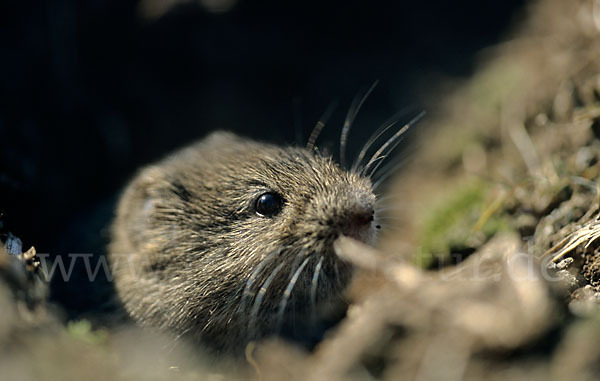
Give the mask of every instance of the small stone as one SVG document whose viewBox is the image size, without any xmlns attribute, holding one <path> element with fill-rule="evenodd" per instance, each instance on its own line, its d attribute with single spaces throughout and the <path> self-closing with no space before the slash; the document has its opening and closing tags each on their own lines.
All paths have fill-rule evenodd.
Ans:
<svg viewBox="0 0 600 381">
<path fill-rule="evenodd" d="M 569 310 L 575 315 L 583 317 L 590 316 L 598 311 L 600 304 L 597 292 L 589 284 L 574 291 L 571 296 L 572 300 L 569 304 Z"/>
<path fill-rule="evenodd" d="M 6 251 L 11 255 L 13 255 L 18 256 L 22 254 L 22 241 L 11 233 L 8 233 L 7 238 L 5 244 Z"/>
<path fill-rule="evenodd" d="M 564 270 L 574 262 L 574 260 L 572 257 L 568 257 L 566 258 L 565 258 L 556 264 L 556 269 L 560 270 Z"/>
</svg>

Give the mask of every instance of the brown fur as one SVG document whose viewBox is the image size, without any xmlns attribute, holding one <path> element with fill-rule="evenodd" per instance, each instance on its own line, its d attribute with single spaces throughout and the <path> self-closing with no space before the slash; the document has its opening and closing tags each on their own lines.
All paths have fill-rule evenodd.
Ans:
<svg viewBox="0 0 600 381">
<path fill-rule="evenodd" d="M 116 268 L 115 281 L 118 293 L 130 315 L 142 325 L 159 327 L 190 336 L 219 351 L 240 351 L 248 341 L 276 333 L 284 327 L 302 326 L 324 308 L 339 301 L 341 292 L 351 277 L 351 268 L 334 254 L 333 241 L 343 233 L 370 243 L 375 235 L 374 222 L 364 223 L 359 217 L 373 213 L 375 199 L 368 179 L 340 168 L 332 159 L 302 148 L 277 146 L 250 141 L 229 133 L 217 132 L 153 165 L 143 168 L 126 189 L 120 201 L 112 230 L 110 257 Z M 283 196 L 285 203 L 280 213 L 272 217 L 259 216 L 254 209 L 256 197 L 268 191 L 274 191 Z M 284 293 L 296 271 L 301 271 L 287 299 Z"/>
</svg>

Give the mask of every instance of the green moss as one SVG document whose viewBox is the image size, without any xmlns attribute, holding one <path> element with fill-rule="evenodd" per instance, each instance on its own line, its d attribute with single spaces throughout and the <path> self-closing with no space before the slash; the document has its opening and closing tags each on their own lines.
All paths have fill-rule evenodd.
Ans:
<svg viewBox="0 0 600 381">
<path fill-rule="evenodd" d="M 414 260 L 417 265 L 426 268 L 436 261 L 445 261 L 450 259 L 451 254 L 462 254 L 474 251 L 498 231 L 511 230 L 507 219 L 497 212 L 501 205 L 502 201 L 497 199 L 494 203 L 489 201 L 489 185 L 479 181 L 475 181 L 455 188 L 442 200 L 427 211 L 420 228 L 419 251 Z"/>
<path fill-rule="evenodd" d="M 101 345 L 105 343 L 107 339 L 107 332 L 101 329 L 99 330 L 92 330 L 92 324 L 87 320 L 80 320 L 78 321 L 70 321 L 67 326 L 67 331 L 71 337 L 80 340 L 89 344 L 97 345 Z"/>
</svg>

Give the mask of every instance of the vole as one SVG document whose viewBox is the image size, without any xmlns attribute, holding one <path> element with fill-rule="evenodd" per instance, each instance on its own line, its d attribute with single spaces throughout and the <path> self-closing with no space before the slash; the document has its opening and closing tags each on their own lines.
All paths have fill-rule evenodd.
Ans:
<svg viewBox="0 0 600 381">
<path fill-rule="evenodd" d="M 192 338 L 217 352 L 240 352 L 249 341 L 285 331 L 299 332 L 309 329 L 324 312 L 341 302 L 342 292 L 351 278 L 353 268 L 334 253 L 334 240 L 343 235 L 371 244 L 377 235 L 376 198 L 370 178 L 359 168 L 344 169 L 329 156 L 309 147 L 283 147 L 242 138 L 228 132 L 216 132 L 152 165 L 143 168 L 127 186 L 120 200 L 113 225 L 109 257 L 116 269 L 114 280 L 118 294 L 130 316 L 142 325 L 163 328 Z M 366 167 L 373 167 L 377 152 Z"/>
</svg>

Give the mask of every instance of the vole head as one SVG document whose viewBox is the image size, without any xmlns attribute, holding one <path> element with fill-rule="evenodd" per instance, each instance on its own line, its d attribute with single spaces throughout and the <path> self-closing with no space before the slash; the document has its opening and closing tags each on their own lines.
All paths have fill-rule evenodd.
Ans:
<svg viewBox="0 0 600 381">
<path fill-rule="evenodd" d="M 375 199 L 369 179 L 342 169 L 331 159 L 303 148 L 281 147 L 249 141 L 227 133 L 215 134 L 143 170 L 127 189 L 121 201 L 113 231 L 112 253 L 128 254 L 142 268 L 137 283 L 121 270 L 117 275 L 117 286 L 128 310 L 142 322 L 175 328 L 191 328 L 204 338 L 217 336 L 219 330 L 231 330 L 234 337 L 237 325 L 245 325 L 245 334 L 259 336 L 286 325 L 287 315 L 300 316 L 339 294 L 350 277 L 350 267 L 334 255 L 333 242 L 342 234 L 370 243 L 375 237 L 374 207 Z M 138 286 L 146 282 L 145 293 L 152 292 L 160 297 L 160 302 L 138 295 Z"/>
</svg>

